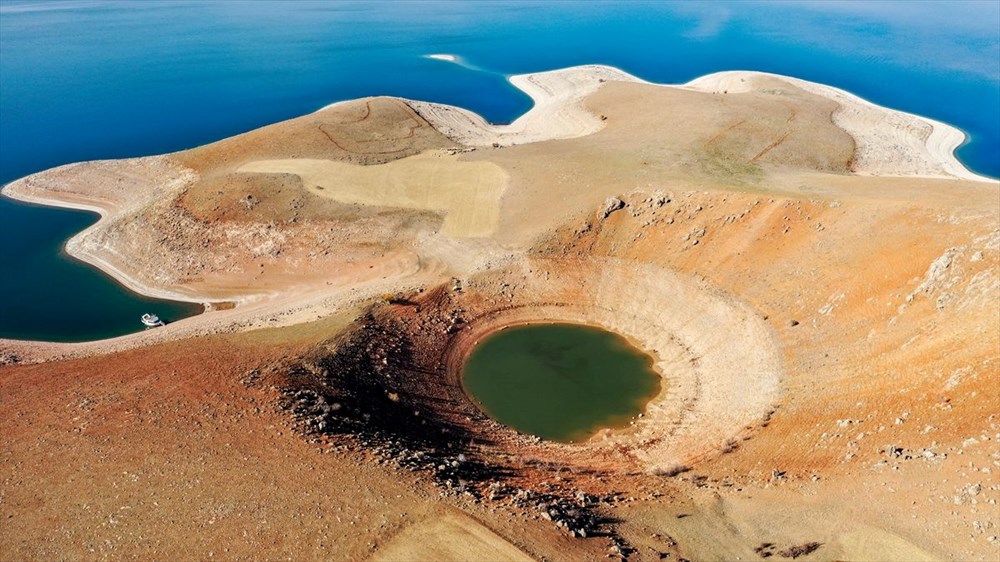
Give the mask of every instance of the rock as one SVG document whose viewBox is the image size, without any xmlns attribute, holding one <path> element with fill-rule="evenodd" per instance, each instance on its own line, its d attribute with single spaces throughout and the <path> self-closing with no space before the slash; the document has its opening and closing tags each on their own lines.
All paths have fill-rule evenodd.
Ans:
<svg viewBox="0 0 1000 562">
<path fill-rule="evenodd" d="M 974 531 L 978 533 L 982 533 L 986 530 L 992 528 L 993 526 L 992 522 L 983 520 L 977 520 L 973 522 L 973 527 Z"/>
<path fill-rule="evenodd" d="M 924 281 L 906 298 L 907 302 L 912 301 L 914 296 L 920 293 L 930 293 L 944 276 L 947 270 L 952 264 L 953 257 L 957 252 L 957 248 L 949 248 L 940 256 L 931 263 L 925 275 Z"/>
<path fill-rule="evenodd" d="M 620 198 L 614 197 L 610 197 L 605 200 L 603 213 L 602 214 L 602 218 L 606 218 L 616 211 L 624 208 L 625 204 Z"/>
</svg>

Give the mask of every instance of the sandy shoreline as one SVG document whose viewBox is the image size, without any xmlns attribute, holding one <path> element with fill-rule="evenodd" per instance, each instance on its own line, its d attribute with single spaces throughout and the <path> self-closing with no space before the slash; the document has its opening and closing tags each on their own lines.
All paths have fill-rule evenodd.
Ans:
<svg viewBox="0 0 1000 562">
<path fill-rule="evenodd" d="M 775 78 L 837 102 L 841 109 L 834 114 L 835 123 L 853 136 L 859 148 L 855 174 L 945 178 L 996 182 L 967 170 L 954 156 L 954 149 L 964 141 L 964 132 L 940 122 L 878 106 L 842 90 L 789 77 L 749 71 L 735 71 L 710 74 L 683 85 L 662 85 L 666 87 L 733 94 L 752 90 L 756 77 Z M 405 101 L 440 132 L 466 146 L 475 147 L 516 145 L 590 135 L 605 126 L 600 116 L 591 114 L 581 102 L 608 81 L 648 83 L 616 68 L 592 65 L 510 77 L 510 82 L 531 97 L 535 106 L 509 125 L 491 125 L 479 115 L 463 108 L 410 100 Z M 33 188 L 30 179 L 53 171 L 47 171 L 14 181 L 3 188 L 3 195 L 26 202 L 96 212 L 102 216 L 98 222 L 69 240 L 65 246 L 69 254 L 101 269 L 134 292 L 159 298 L 200 303 L 235 299 L 239 304 L 234 311 L 213 312 L 178 322 L 152 340 L 168 339 L 208 330 L 223 330 L 251 317 L 261 318 L 302 307 L 302 302 L 320 300 L 313 291 L 292 290 L 281 294 L 218 298 L 182 292 L 145 282 L 101 253 L 110 251 L 107 247 L 87 248 L 80 242 L 90 234 L 133 210 L 125 204 L 74 193 Z M 0 340 L 0 350 L 33 349 L 20 355 L 39 359 L 72 350 L 98 353 L 103 342 L 118 348 L 131 338 L 139 345 L 152 339 L 148 333 L 142 333 L 85 344 L 54 344 Z M 160 185 L 149 191 L 139 205 L 177 190 L 178 182 L 191 181 L 182 177 L 166 187 Z M 359 285 L 349 281 L 345 286 L 317 288 L 330 299 L 348 288 L 357 289 Z M 374 285 L 378 287 L 419 273 L 419 268 Z M 242 329 L 259 326 L 258 322 L 248 321 Z"/>
<path fill-rule="evenodd" d="M 782 80 L 809 92 L 831 99 L 840 105 L 840 110 L 833 115 L 834 122 L 852 136 L 858 144 L 858 152 L 877 151 L 866 159 L 853 171 L 858 174 L 912 177 L 943 177 L 995 183 L 999 180 L 976 174 L 968 169 L 957 159 L 954 152 L 966 139 L 966 134 L 953 126 L 925 117 L 875 104 L 845 90 L 788 76 L 754 71 L 727 71 L 707 75 L 693 80 L 684 86 L 704 91 L 737 93 L 751 91 L 750 81 L 755 77 L 766 76 Z M 901 150 L 912 153 L 902 162 L 894 162 L 878 151 L 894 144 Z"/>
<path fill-rule="evenodd" d="M 864 175 L 944 178 L 988 182 L 999 181 L 970 171 L 957 158 L 953 152 L 967 139 L 963 131 L 939 121 L 877 105 L 841 89 L 788 76 L 754 71 L 727 71 L 708 74 L 684 84 L 656 84 L 643 80 L 617 68 L 599 65 L 588 65 L 538 73 L 510 76 L 509 82 L 532 98 L 534 106 L 509 125 L 492 125 L 481 116 L 463 108 L 413 100 L 407 100 L 414 109 L 437 128 L 459 142 L 472 146 L 506 146 L 585 136 L 601 129 L 601 118 L 591 114 L 582 107 L 581 101 L 607 81 L 624 81 L 707 92 L 732 94 L 753 91 L 753 80 L 758 77 L 775 78 L 837 102 L 841 109 L 833 115 L 835 123 L 856 139 L 860 154 L 853 173 Z"/>
<path fill-rule="evenodd" d="M 200 298 L 163 288 L 140 283 L 126 272 L 98 254 L 81 247 L 79 241 L 98 228 L 102 221 L 113 217 L 117 213 L 112 208 L 54 197 L 41 197 L 35 194 L 16 191 L 8 192 L 5 186 L 3 195 L 22 202 L 39 205 L 98 213 L 100 218 L 96 223 L 74 235 L 65 244 L 65 251 L 71 256 L 95 267 L 113 278 L 132 292 L 155 298 L 206 305 L 212 303 L 223 302 L 227 299 Z"/>
<path fill-rule="evenodd" d="M 581 101 L 607 81 L 641 82 L 641 80 L 615 68 L 596 65 L 589 65 L 538 73 L 511 76 L 508 81 L 533 99 L 533 107 L 508 125 L 492 125 L 481 116 L 464 108 L 414 100 L 406 100 L 411 107 L 441 132 L 462 144 L 475 147 L 504 146 L 578 137 L 593 133 L 601 129 L 601 118 L 587 111 L 581 106 Z"/>
<path fill-rule="evenodd" d="M 346 280 L 334 287 L 317 287 L 309 289 L 294 289 L 282 294 L 274 294 L 243 302 L 234 308 L 221 310 L 211 310 L 156 328 L 107 339 L 82 342 L 54 342 L 6 339 L 0 337 L 0 364 L 6 361 L 27 364 L 97 355 L 128 350 L 173 340 L 217 334 L 287 326 L 314 321 L 339 311 L 356 309 L 388 292 L 415 290 L 423 284 L 436 278 L 434 273 L 423 270 L 417 258 L 408 259 L 410 268 L 377 280 L 367 279 Z M 375 269 L 373 277 L 384 272 Z"/>
</svg>

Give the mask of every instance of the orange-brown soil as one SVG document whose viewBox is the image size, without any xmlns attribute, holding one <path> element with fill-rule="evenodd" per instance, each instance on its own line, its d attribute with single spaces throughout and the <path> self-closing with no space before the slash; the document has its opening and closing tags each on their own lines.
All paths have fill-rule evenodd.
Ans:
<svg viewBox="0 0 1000 562">
<path fill-rule="evenodd" d="M 495 536 L 477 537 L 477 544 L 447 528 L 436 548 L 474 559 L 477 554 L 521 551 L 532 557 L 597 556 L 601 545 L 578 542 L 539 522 L 528 524 L 511 509 L 494 509 L 460 498 L 442 498 L 426 476 L 391 467 L 364 449 L 341 453 L 304 440 L 277 404 L 280 394 L 272 385 L 289 355 L 304 352 L 328 334 L 340 330 L 347 318 L 331 318 L 317 324 L 238 337 L 224 336 L 179 341 L 98 357 L 20 367 L 0 367 L 0 388 L 6 413 L 0 422 L 2 441 L 0 544 L 4 560 L 145 558 L 274 560 L 312 558 L 363 559 L 390 543 L 399 530 L 433 524 L 446 515 L 474 533 L 487 518 Z"/>
</svg>

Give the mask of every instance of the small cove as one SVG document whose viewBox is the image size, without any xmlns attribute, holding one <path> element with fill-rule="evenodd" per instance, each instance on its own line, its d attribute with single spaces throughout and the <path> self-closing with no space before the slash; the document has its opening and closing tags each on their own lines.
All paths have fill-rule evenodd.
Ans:
<svg viewBox="0 0 1000 562">
<path fill-rule="evenodd" d="M 662 377 L 653 369 L 653 358 L 634 347 L 620 335 L 598 328 L 576 324 L 554 323 L 550 324 L 532 324 L 507 328 L 480 341 L 467 358 L 462 375 L 464 389 L 481 410 L 494 419 L 519 431 L 557 442 L 578 442 L 586 439 L 600 429 L 625 427 L 645 409 L 647 403 L 660 393 Z"/>
<path fill-rule="evenodd" d="M 99 215 L 90 212 L 38 206 L 0 198 L 0 207 L 8 221 L 3 227 L 31 239 L 32 244 L 25 244 L 20 237 L 0 236 L 0 264 L 17 271 L 3 276 L 0 285 L 6 297 L 0 300 L 0 328 L 0 338 L 74 342 L 95 340 L 119 336 L 143 330 L 139 317 L 146 312 L 155 313 L 168 323 L 201 313 L 201 304 L 158 299 L 134 293 L 103 272 L 66 254 L 64 246 L 67 239 L 95 223 Z"/>
</svg>

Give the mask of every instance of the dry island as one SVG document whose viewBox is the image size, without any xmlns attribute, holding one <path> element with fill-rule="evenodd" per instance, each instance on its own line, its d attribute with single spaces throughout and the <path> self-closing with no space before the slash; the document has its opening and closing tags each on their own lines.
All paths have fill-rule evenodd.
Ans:
<svg viewBox="0 0 1000 562">
<path fill-rule="evenodd" d="M 651 85 L 610 67 L 586 66 L 510 78 L 536 102 L 534 108 L 509 126 L 495 126 L 460 108 L 393 98 L 353 100 L 209 145 L 169 155 L 68 165 L 17 180 L 3 190 L 18 199 L 101 211 L 102 221 L 69 241 L 67 249 L 141 293 L 210 304 L 202 315 L 132 336 L 81 344 L 2 341 L 2 354 L 5 553 L 10 558 L 145 555 L 375 559 L 806 559 L 986 559 L 997 555 L 998 402 L 1000 195 L 997 182 L 970 174 L 951 154 L 965 136 L 947 125 L 869 104 L 841 90 L 753 71 L 712 74 L 682 86 Z M 464 363 L 479 343 L 507 327 L 550 322 L 590 325 L 614 332 L 648 356 L 663 382 L 642 413 L 579 442 L 549 442 L 492 420 L 464 393 Z"/>
</svg>

